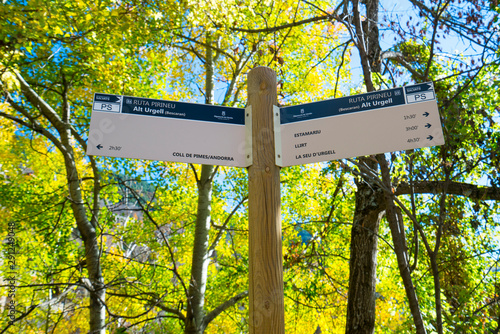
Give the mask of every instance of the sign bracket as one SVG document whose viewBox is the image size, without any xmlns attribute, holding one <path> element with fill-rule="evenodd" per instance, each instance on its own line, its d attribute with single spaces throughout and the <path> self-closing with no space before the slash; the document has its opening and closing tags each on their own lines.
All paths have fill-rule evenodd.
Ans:
<svg viewBox="0 0 500 334">
<path fill-rule="evenodd" d="M 253 152 L 252 147 L 253 149 L 252 140 L 252 107 L 251 105 L 245 108 L 245 155 L 246 167 L 252 166 L 253 162 Z"/>
<path fill-rule="evenodd" d="M 281 119 L 280 108 L 274 104 L 273 109 L 273 118 L 274 128 L 275 150 L 275 161 L 276 165 L 281 167 L 283 166 L 282 157 L 282 152 L 281 131 Z"/>
</svg>

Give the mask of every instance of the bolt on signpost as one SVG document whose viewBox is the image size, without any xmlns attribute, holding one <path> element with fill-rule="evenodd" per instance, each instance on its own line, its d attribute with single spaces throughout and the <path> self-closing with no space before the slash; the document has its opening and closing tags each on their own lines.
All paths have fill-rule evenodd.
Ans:
<svg viewBox="0 0 500 334">
<path fill-rule="evenodd" d="M 248 104 L 247 109 L 178 102 L 95 93 L 86 154 L 104 156 L 158 160 L 239 167 L 248 167 L 249 249 L 249 325 L 251 334 L 284 334 L 284 307 L 280 189 L 280 167 L 333 160 L 364 155 L 442 145 L 444 141 L 433 84 L 426 83 L 282 108 L 277 107 L 276 73 L 268 67 L 257 67 L 250 71 L 247 78 Z"/>
</svg>

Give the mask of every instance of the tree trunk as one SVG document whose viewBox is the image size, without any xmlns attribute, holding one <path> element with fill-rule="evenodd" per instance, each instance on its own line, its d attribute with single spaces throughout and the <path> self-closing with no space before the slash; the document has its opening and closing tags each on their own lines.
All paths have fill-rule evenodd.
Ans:
<svg viewBox="0 0 500 334">
<path fill-rule="evenodd" d="M 375 311 L 376 263 L 377 241 L 366 240 L 367 236 L 356 230 L 360 222 L 365 225 L 360 227 L 368 229 L 376 240 L 380 219 L 375 223 L 375 213 L 369 208 L 385 208 L 392 235 L 400 272 L 409 302 L 417 333 L 425 333 L 423 322 L 416 294 L 411 277 L 406 252 L 406 243 L 402 236 L 403 231 L 401 229 L 402 219 L 394 204 L 391 194 L 385 193 L 378 187 L 366 180 L 369 189 L 365 189 L 358 183 L 358 190 L 356 194 L 356 205 L 353 229 L 351 239 L 350 279 L 349 286 L 346 333 L 373 333 L 375 324 Z M 355 31 L 354 41 L 359 52 L 366 87 L 369 92 L 375 90 L 372 80 L 372 73 L 380 72 L 380 49 L 378 30 L 378 0 L 364 0 L 363 2 L 366 6 L 366 19 L 362 22 L 359 7 L 359 0 L 351 0 L 353 8 L 353 20 Z M 384 154 L 377 155 L 378 163 L 381 167 L 384 182 L 386 189 L 392 189 L 388 166 Z M 359 162 L 372 170 L 376 169 L 377 162 L 371 159 L 363 158 Z"/>
<path fill-rule="evenodd" d="M 59 135 L 59 139 L 52 134 L 45 135 L 60 151 L 64 157 L 69 195 L 72 211 L 85 246 L 85 255 L 87 264 L 88 278 L 91 283 L 86 285 L 90 295 L 89 316 L 89 333 L 96 334 L 105 334 L 105 322 L 106 316 L 104 304 L 106 291 L 102 274 L 100 259 L 101 254 L 99 245 L 97 240 L 96 227 L 89 221 L 80 186 L 80 179 L 75 161 L 74 152 L 71 142 L 72 138 L 70 124 L 70 109 L 67 97 L 68 86 L 64 80 L 63 109 L 62 118 L 58 115 L 56 111 L 41 98 L 29 85 L 19 73 L 17 77 L 21 86 L 21 91 L 28 101 L 39 110 L 42 115 L 49 121 L 56 130 Z M 96 193 L 93 198 L 99 198 Z M 99 192 L 98 187 L 94 191 Z"/>
<path fill-rule="evenodd" d="M 369 334 L 374 333 L 375 323 L 376 262 L 378 241 L 378 231 L 384 205 L 384 193 L 378 186 L 368 179 L 356 179 L 357 191 L 355 195 L 356 203 L 351 236 L 350 271 L 349 280 L 348 303 L 346 325 L 346 334 Z M 352 0 L 353 10 L 353 20 L 355 27 L 355 43 L 360 55 L 365 84 L 368 91 L 374 91 L 375 87 L 372 82 L 371 73 L 380 71 L 380 64 L 379 60 L 380 50 L 378 30 L 378 0 L 365 0 L 367 20 L 361 22 L 358 0 Z M 359 158 L 360 163 L 373 170 L 377 169 L 377 163 L 369 158 Z"/>
<path fill-rule="evenodd" d="M 406 240 L 404 236 L 404 224 L 400 209 L 394 204 L 393 195 L 385 191 L 386 211 L 386 217 L 390 228 L 397 260 L 399 271 L 402 278 L 411 311 L 416 329 L 416 333 L 421 334 L 425 334 L 426 332 L 415 289 L 412 281 L 408 259 Z M 384 154 L 378 154 L 377 159 L 380 165 L 383 182 L 387 189 L 392 189 L 389 167 Z"/>
<path fill-rule="evenodd" d="M 65 161 L 71 205 L 77 223 L 77 227 L 81 234 L 85 248 L 88 275 L 91 285 L 87 287 L 90 291 L 89 320 L 90 333 L 95 334 L 105 334 L 105 322 L 106 316 L 104 304 L 106 291 L 102 274 L 100 260 L 100 248 L 97 240 L 96 229 L 89 221 L 86 216 L 86 210 L 84 206 L 81 193 L 80 182 L 75 164 L 73 159 L 65 159 Z M 71 146 L 66 149 L 72 150 Z"/>
<path fill-rule="evenodd" d="M 200 334 L 204 332 L 203 323 L 205 314 L 204 309 L 205 292 L 206 286 L 208 265 L 210 260 L 208 252 L 209 244 L 210 214 L 211 206 L 212 178 L 214 170 L 214 166 L 208 165 L 203 165 L 200 179 L 198 182 L 198 201 L 197 216 L 193 249 L 191 276 L 189 291 L 185 333 L 188 334 Z"/>
<path fill-rule="evenodd" d="M 205 316 L 204 306 L 208 267 L 210 261 L 209 246 L 209 236 L 211 212 L 212 178 L 215 171 L 215 167 L 211 165 L 202 165 L 201 177 L 198 181 L 198 201 L 192 261 L 191 277 L 187 299 L 187 314 L 185 324 L 185 334 L 202 334 L 207 324 L 204 320 Z M 214 59 L 211 44 L 211 37 L 208 32 L 206 35 L 206 57 L 205 68 L 206 72 L 205 81 L 205 103 L 210 105 L 212 101 L 213 85 L 213 63 Z"/>
<path fill-rule="evenodd" d="M 440 275 L 437 260 L 437 252 L 433 253 L 434 254 L 429 254 L 429 258 L 431 263 L 431 267 L 433 276 L 434 284 L 435 310 L 436 308 L 436 328 L 438 334 L 443 334 L 442 306 L 441 295 Z"/>
<path fill-rule="evenodd" d="M 376 185 L 365 179 L 356 180 L 357 190 L 355 195 L 356 203 L 351 236 L 350 259 L 349 268 L 350 268 L 347 312 L 346 329 L 346 333 L 351 334 L 370 334 L 374 333 L 375 320 L 375 297 L 378 236 L 377 237 L 380 221 L 383 215 L 383 194 L 381 189 Z M 359 159 L 371 168 L 375 168 L 377 164 L 367 158 Z"/>
</svg>

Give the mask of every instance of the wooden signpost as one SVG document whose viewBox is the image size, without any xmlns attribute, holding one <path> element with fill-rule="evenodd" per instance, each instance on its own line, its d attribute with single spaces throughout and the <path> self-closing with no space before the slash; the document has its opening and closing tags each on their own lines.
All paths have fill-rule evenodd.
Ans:
<svg viewBox="0 0 500 334">
<path fill-rule="evenodd" d="M 280 167 L 414 148 L 442 145 L 444 141 L 433 85 L 428 83 L 283 108 L 277 108 L 277 87 L 275 71 L 266 67 L 256 67 L 248 73 L 248 105 L 246 109 L 232 108 L 102 94 L 95 94 L 87 154 L 242 167 L 248 167 L 249 249 L 249 325 L 251 334 L 284 334 L 284 307 L 280 183 Z"/>
<path fill-rule="evenodd" d="M 250 71 L 247 84 L 248 100 L 252 115 L 252 141 L 253 163 L 248 170 L 248 183 L 249 195 L 248 199 L 249 235 L 249 293 L 250 333 L 256 334 L 265 333 L 284 333 L 284 305 L 282 255 L 282 241 L 280 191 L 280 169 L 275 162 L 275 138 L 273 120 L 273 112 L 277 103 L 276 74 L 270 69 L 266 67 L 257 67 Z"/>
</svg>

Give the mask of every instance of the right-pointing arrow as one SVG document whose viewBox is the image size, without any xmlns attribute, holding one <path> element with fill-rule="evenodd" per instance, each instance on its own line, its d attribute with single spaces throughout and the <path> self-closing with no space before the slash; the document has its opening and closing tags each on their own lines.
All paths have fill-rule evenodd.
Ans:
<svg viewBox="0 0 500 334">
<path fill-rule="evenodd" d="M 431 126 L 430 122 L 429 124 L 428 122 L 425 126 L 426 128 L 430 128 Z"/>
<path fill-rule="evenodd" d="M 427 138 L 428 140 L 432 140 L 433 138 L 430 134 Z"/>
<path fill-rule="evenodd" d="M 427 83 L 422 85 L 423 89 L 427 90 L 431 90 L 429 89 L 432 88 L 432 85 Z"/>
<path fill-rule="evenodd" d="M 423 115 L 423 116 L 428 117 L 430 114 L 427 112 L 426 111 Z"/>
</svg>

